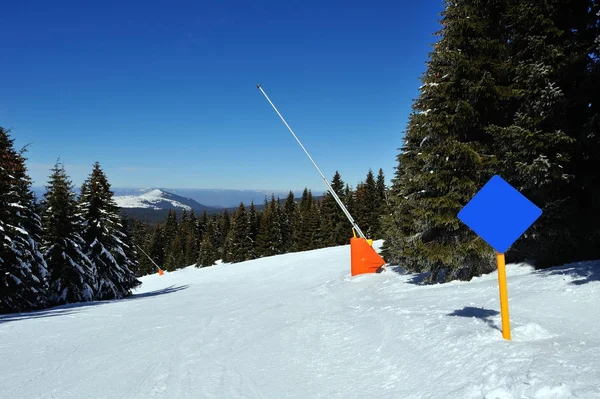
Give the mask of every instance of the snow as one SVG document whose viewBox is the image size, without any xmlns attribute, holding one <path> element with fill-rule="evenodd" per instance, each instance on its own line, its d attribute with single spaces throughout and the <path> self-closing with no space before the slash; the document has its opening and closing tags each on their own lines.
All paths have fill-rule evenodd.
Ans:
<svg viewBox="0 0 600 399">
<path fill-rule="evenodd" d="M 115 196 L 114 199 L 117 204 L 120 208 L 148 208 L 156 210 L 168 208 L 180 208 L 189 211 L 193 208 L 174 199 L 168 197 L 173 195 L 158 189 L 153 189 L 141 195 L 137 195 Z"/>
<path fill-rule="evenodd" d="M 3 398 L 320 398 L 596 398 L 600 397 L 600 262 L 575 264 L 537 272 L 527 265 L 507 265 L 512 341 L 502 339 L 497 279 L 495 272 L 466 282 L 422 286 L 417 283 L 423 276 L 403 273 L 402 269 L 390 266 L 385 273 L 349 276 L 350 255 L 348 245 L 198 269 L 191 267 L 175 272 L 142 277 L 143 284 L 131 299 L 68 305 L 46 311 L 0 316 L 0 390 Z"/>
</svg>

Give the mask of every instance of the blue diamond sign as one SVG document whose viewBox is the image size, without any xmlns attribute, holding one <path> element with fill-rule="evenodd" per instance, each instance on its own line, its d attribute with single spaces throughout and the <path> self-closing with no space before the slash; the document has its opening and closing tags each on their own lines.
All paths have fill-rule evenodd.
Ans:
<svg viewBox="0 0 600 399">
<path fill-rule="evenodd" d="M 458 218 L 470 228 L 499 253 L 505 253 L 512 244 L 541 216 L 542 210 L 525 197 L 517 190 L 499 176 L 495 175 L 483 187 L 465 206 L 458 214 Z"/>
</svg>

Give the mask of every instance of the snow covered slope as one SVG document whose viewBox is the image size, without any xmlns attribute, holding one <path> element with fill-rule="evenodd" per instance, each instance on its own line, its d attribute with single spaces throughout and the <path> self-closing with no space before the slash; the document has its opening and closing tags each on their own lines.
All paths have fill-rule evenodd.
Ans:
<svg viewBox="0 0 600 399">
<path fill-rule="evenodd" d="M 176 272 L 143 277 L 143 286 L 128 300 L 58 308 L 41 312 L 1 317 L 0 322 L 0 398 L 26 398 L 231 398 L 489 398 L 600 398 L 600 279 L 598 263 L 575 265 L 537 272 L 524 265 L 507 265 L 513 341 L 506 341 L 501 337 L 497 277 L 494 273 L 474 280 L 431 286 L 417 286 L 419 276 L 390 271 L 375 275 L 349 276 L 349 247 L 344 246 L 199 269 L 189 268 Z"/>
<path fill-rule="evenodd" d="M 191 199 L 183 197 L 158 189 L 153 189 L 140 195 L 136 195 L 114 196 L 115 201 L 120 208 L 148 208 L 156 210 L 167 209 L 177 209 L 191 211 L 192 209 L 196 210 L 208 208 Z"/>
</svg>

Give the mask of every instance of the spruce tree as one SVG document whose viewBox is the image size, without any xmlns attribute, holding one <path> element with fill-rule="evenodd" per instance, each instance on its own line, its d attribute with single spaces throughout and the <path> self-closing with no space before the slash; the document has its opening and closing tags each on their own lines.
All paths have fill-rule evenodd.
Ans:
<svg viewBox="0 0 600 399">
<path fill-rule="evenodd" d="M 508 90 L 509 76 L 506 70 L 508 31 L 504 22 L 507 9 L 507 1 L 499 0 L 482 6 L 478 1 L 446 1 L 439 40 L 431 53 L 420 94 L 413 107 L 397 167 L 390 200 L 392 216 L 387 218 L 385 237 L 386 241 L 383 253 L 389 263 L 400 264 L 412 272 L 430 272 L 429 281 L 467 280 L 476 275 L 495 270 L 495 256 L 490 247 L 457 218 L 457 214 L 494 173 L 495 154 L 492 150 L 492 138 L 485 128 L 490 125 L 505 126 L 507 122 L 505 98 Z"/>
<path fill-rule="evenodd" d="M 95 298 L 102 300 L 122 298 L 131 295 L 131 289 L 140 284 L 131 268 L 131 262 L 125 251 L 124 235 L 117 205 L 114 200 L 110 185 L 99 163 L 95 162 L 91 173 L 83 184 L 80 199 L 80 204 L 84 219 L 84 239 L 86 243 L 87 255 L 96 268 Z"/>
<path fill-rule="evenodd" d="M 570 20 L 569 13 L 586 2 L 575 0 L 568 5 L 559 1 L 546 3 L 530 0 L 515 3 L 508 16 L 511 30 L 509 71 L 511 75 L 509 117 L 513 123 L 507 126 L 491 126 L 488 130 L 494 137 L 500 171 L 503 177 L 523 194 L 543 209 L 542 216 L 513 247 L 510 253 L 515 261 L 527 258 L 537 261 L 539 265 L 565 261 L 577 253 L 577 238 L 567 226 L 572 225 L 575 208 L 571 207 L 574 192 L 578 191 L 572 183 L 575 171 L 571 167 L 576 142 L 569 134 L 574 126 L 581 128 L 580 116 L 573 115 L 573 111 L 581 101 L 571 96 L 571 88 L 578 78 L 574 64 L 580 63 L 579 74 L 582 80 L 586 66 L 579 61 L 570 31 L 574 27 Z M 583 108 L 587 108 L 587 104 L 580 104 Z"/>
<path fill-rule="evenodd" d="M 576 203 L 579 237 L 578 260 L 588 260 L 600 258 L 600 201 L 600 102 L 598 98 L 600 91 L 600 2 L 596 1 L 590 5 L 587 13 L 578 17 L 578 29 L 569 33 L 579 35 L 578 40 L 581 47 L 580 53 L 586 55 L 581 57 L 586 62 L 585 79 L 574 88 L 584 106 L 580 117 L 575 117 L 583 122 L 583 126 L 576 136 L 577 140 L 576 171 L 575 186 L 579 188 Z"/>
<path fill-rule="evenodd" d="M 242 202 L 233 216 L 231 220 L 231 227 L 225 242 L 226 253 L 224 253 L 223 260 L 227 262 L 236 263 L 255 258 L 253 254 L 254 246 L 251 236 L 251 225 L 249 213 Z"/>
<path fill-rule="evenodd" d="M 219 253 L 217 249 L 214 245 L 212 237 L 216 223 L 212 222 L 207 222 L 206 228 L 199 250 L 199 255 L 196 263 L 196 267 L 205 267 L 214 265 L 219 258 Z"/>
<path fill-rule="evenodd" d="M 296 211 L 297 206 L 293 192 L 289 191 L 288 195 L 284 204 L 283 209 L 281 215 L 282 237 L 282 246 L 284 252 L 289 252 L 293 250 L 294 224 L 294 219 Z"/>
<path fill-rule="evenodd" d="M 323 236 L 323 245 L 328 246 L 334 246 L 347 244 L 352 233 L 352 226 L 341 208 L 331 193 L 327 191 L 322 200 L 321 209 Z M 338 171 L 336 171 L 330 185 L 339 198 L 344 201 L 344 183 Z"/>
<path fill-rule="evenodd" d="M 294 225 L 294 251 L 305 251 L 320 248 L 324 246 L 322 234 L 320 215 L 320 210 L 316 200 L 314 198 L 311 190 L 305 188 L 295 216 Z"/>
<path fill-rule="evenodd" d="M 250 232 L 249 236 L 252 244 L 252 247 L 248 254 L 247 259 L 253 259 L 257 257 L 256 252 L 256 241 L 260 225 L 260 216 L 256 209 L 253 201 L 252 200 L 249 208 L 248 216 L 250 225 Z"/>
<path fill-rule="evenodd" d="M 257 256 L 271 256 L 283 253 L 283 246 L 281 222 L 282 218 L 279 202 L 276 200 L 273 194 L 269 203 L 265 200 L 265 205 L 260 218 L 261 224 L 257 235 L 256 248 Z"/>
<path fill-rule="evenodd" d="M 41 223 L 39 215 L 36 211 L 33 194 L 31 190 L 31 181 L 27 173 L 23 152 L 17 152 L 14 148 L 14 140 L 9 136 L 9 132 L 0 126 L 0 313 L 19 312 L 43 308 L 47 305 L 47 267 L 42 254 L 39 249 L 40 244 L 38 235 L 41 230 Z"/>
<path fill-rule="evenodd" d="M 83 231 L 83 219 L 80 213 L 72 183 L 68 177 L 63 165 L 57 162 L 52 170 L 43 200 L 42 223 L 42 250 L 48 269 L 48 291 L 50 304 L 55 305 L 90 301 L 94 299 L 94 286 L 96 272 L 94 266 L 85 253 L 85 243 L 82 237 Z"/>
<path fill-rule="evenodd" d="M 356 201 L 355 205 L 356 221 L 363 232 L 369 237 L 374 237 L 380 230 L 381 202 L 380 195 L 377 188 L 373 172 L 369 168 L 365 182 L 358 185 L 356 190 L 355 197 Z"/>
<path fill-rule="evenodd" d="M 388 213 L 387 198 L 387 189 L 385 181 L 385 176 L 383 171 L 380 167 L 376 181 L 377 203 L 378 207 L 377 212 L 379 216 L 378 227 L 374 232 L 377 237 L 381 237 L 383 234 L 383 224 L 382 226 L 383 215 L 386 215 Z"/>
<path fill-rule="evenodd" d="M 152 259 L 161 269 L 166 270 L 165 265 L 166 254 L 164 229 L 159 223 L 155 227 L 151 237 L 147 253 Z M 152 274 L 157 272 L 156 267 L 153 263 L 151 269 L 148 269 L 145 274 Z"/>
</svg>

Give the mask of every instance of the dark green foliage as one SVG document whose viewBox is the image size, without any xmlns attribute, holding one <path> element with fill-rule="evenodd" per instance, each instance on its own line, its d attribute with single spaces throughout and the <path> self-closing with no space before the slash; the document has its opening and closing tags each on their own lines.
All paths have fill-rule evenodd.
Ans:
<svg viewBox="0 0 600 399">
<path fill-rule="evenodd" d="M 43 207 L 42 216 L 42 248 L 48 271 L 48 284 L 49 304 L 54 305 L 90 301 L 94 299 L 94 291 L 96 271 L 94 266 L 85 254 L 85 243 L 82 237 L 83 229 L 83 219 L 80 214 L 73 186 L 65 171 L 64 166 L 57 163 L 52 171 L 42 203 Z"/>
<path fill-rule="evenodd" d="M 348 244 L 352 233 L 352 226 L 345 214 L 331 193 L 328 190 L 321 202 L 321 212 L 323 236 L 323 244 L 326 246 L 335 246 Z M 331 187 L 344 204 L 344 187 L 345 183 L 342 181 L 341 176 L 337 170 L 331 182 Z"/>
<path fill-rule="evenodd" d="M 311 191 L 305 188 L 299 205 L 294 218 L 294 251 L 302 251 L 324 247 L 320 222 L 320 211 Z"/>
<path fill-rule="evenodd" d="M 393 184 L 391 217 L 387 218 L 384 254 L 387 262 L 400 264 L 408 270 L 418 272 L 431 271 L 430 281 L 465 279 L 494 269 L 494 255 L 490 248 L 457 218 L 458 212 L 493 174 L 494 158 L 490 146 L 491 139 L 484 127 L 492 122 L 502 126 L 506 121 L 503 113 L 507 79 L 503 66 L 507 59 L 506 43 L 508 38 L 504 26 L 498 23 L 506 11 L 506 2 L 498 1 L 482 6 L 476 2 L 464 1 L 459 2 L 447 2 L 443 18 L 442 37 L 431 54 L 420 95 L 414 105 L 415 112 L 411 115 L 402 151 L 397 158 L 399 163 Z"/>
<path fill-rule="evenodd" d="M 165 251 L 166 241 L 164 233 L 164 228 L 160 225 L 156 225 L 151 237 L 148 247 L 147 255 L 157 264 L 155 265 L 153 263 L 152 269 L 148 270 L 147 274 L 155 273 L 159 270 L 156 270 L 156 265 L 157 265 L 161 268 L 165 269 L 165 265 L 166 255 Z"/>
<path fill-rule="evenodd" d="M 265 205 L 260 220 L 261 222 L 256 242 L 256 252 L 258 257 L 265 256 L 270 256 L 280 254 L 284 252 L 283 247 L 283 239 L 281 222 L 282 220 L 282 213 L 280 208 L 279 199 L 276 200 L 273 194 L 269 203 L 265 198 Z"/>
<path fill-rule="evenodd" d="M 43 256 L 39 250 L 39 234 L 41 230 L 41 223 L 39 215 L 36 211 L 33 194 L 30 189 L 31 181 L 27 173 L 23 153 L 15 151 L 8 131 L 0 127 L 0 313 L 34 310 L 46 307 L 47 284 L 46 280 L 47 270 Z"/>
<path fill-rule="evenodd" d="M 294 193 L 290 191 L 284 203 L 283 209 L 281 215 L 282 243 L 282 247 L 285 252 L 291 251 L 293 248 L 293 233 L 295 228 L 294 223 L 295 214 L 297 209 L 297 203 L 295 202 Z"/>
<path fill-rule="evenodd" d="M 133 243 L 137 250 L 138 267 L 136 272 L 136 276 L 139 277 L 154 273 L 156 272 L 156 268 L 147 255 L 150 249 L 150 243 L 152 238 L 153 230 L 152 226 L 138 220 L 131 219 L 123 217 L 127 219 L 127 223 L 129 223 L 133 226 L 132 230 L 132 234 Z"/>
<path fill-rule="evenodd" d="M 131 294 L 131 289 L 140 284 L 133 271 L 129 268 L 132 264 L 125 251 L 128 239 L 123 232 L 117 205 L 114 201 L 110 185 L 98 162 L 96 162 L 91 173 L 83 184 L 80 197 L 80 204 L 84 220 L 84 238 L 87 250 L 87 256 L 94 265 L 96 270 L 95 298 L 103 300 L 123 298 Z"/>
<path fill-rule="evenodd" d="M 376 237 L 380 238 L 383 234 L 382 216 L 389 212 L 387 204 L 387 187 L 385 181 L 385 176 L 383 171 L 380 167 L 376 181 L 376 187 L 378 206 L 377 212 L 378 218 L 378 224 L 377 228 L 374 233 Z"/>
<path fill-rule="evenodd" d="M 377 233 L 381 230 L 380 225 L 380 217 L 382 213 L 382 203 L 381 196 L 378 190 L 372 170 L 369 169 L 365 182 L 358 185 L 355 195 L 355 205 L 356 221 L 363 232 L 368 237 L 375 237 Z"/>
<path fill-rule="evenodd" d="M 223 254 L 223 261 L 234 263 L 243 261 L 254 258 L 254 246 L 251 237 L 251 225 L 250 216 L 243 203 L 240 204 L 237 210 L 233 215 L 231 221 L 231 227 L 227 236 L 225 244 L 225 251 Z"/>
<path fill-rule="evenodd" d="M 197 267 L 205 267 L 214 265 L 219 258 L 219 253 L 214 246 L 212 238 L 211 239 L 215 224 L 211 222 L 208 222 L 204 236 L 200 245 L 198 258 L 196 264 Z"/>
<path fill-rule="evenodd" d="M 258 233 L 260 226 L 260 216 L 256 210 L 253 200 L 251 202 L 248 215 L 250 226 L 250 232 L 249 236 L 252 244 L 252 249 L 248 255 L 248 259 L 253 259 L 257 257 L 256 252 L 256 241 Z"/>
</svg>

